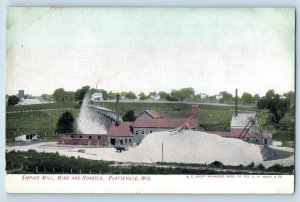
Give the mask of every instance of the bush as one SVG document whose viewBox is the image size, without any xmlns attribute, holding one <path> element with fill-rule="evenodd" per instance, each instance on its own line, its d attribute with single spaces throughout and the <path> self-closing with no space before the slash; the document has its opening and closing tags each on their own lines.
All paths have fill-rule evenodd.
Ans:
<svg viewBox="0 0 300 202">
<path fill-rule="evenodd" d="M 9 96 L 8 99 L 8 106 L 12 106 L 16 105 L 19 101 L 19 98 L 17 96 L 13 95 L 14 96 Z"/>
<path fill-rule="evenodd" d="M 276 140 L 283 141 L 281 142 L 292 141 L 290 140 L 294 141 L 294 132 L 288 131 L 278 131 L 273 134 L 273 139 Z"/>
<path fill-rule="evenodd" d="M 294 120 L 291 120 L 286 117 L 281 120 L 280 121 L 277 125 L 277 127 L 279 130 L 288 131 L 294 132 L 295 128 L 295 124 Z"/>
<path fill-rule="evenodd" d="M 224 166 L 223 165 L 222 163 L 218 161 L 213 161 L 215 162 L 211 163 L 212 166 L 220 168 Z"/>
</svg>

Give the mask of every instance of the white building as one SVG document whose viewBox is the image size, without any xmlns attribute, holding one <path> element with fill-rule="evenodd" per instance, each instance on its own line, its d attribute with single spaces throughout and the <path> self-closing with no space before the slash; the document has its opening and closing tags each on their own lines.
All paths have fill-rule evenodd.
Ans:
<svg viewBox="0 0 300 202">
<path fill-rule="evenodd" d="M 201 93 L 199 94 L 201 99 L 207 99 L 208 97 L 208 95 L 203 93 Z"/>
<path fill-rule="evenodd" d="M 223 94 L 218 94 L 216 95 L 215 96 L 216 101 L 217 100 L 221 100 L 223 98 Z"/>
<path fill-rule="evenodd" d="M 156 93 L 157 94 L 153 95 L 150 96 L 151 100 L 160 100 L 160 95 Z"/>
<path fill-rule="evenodd" d="M 34 140 L 38 140 L 38 135 L 36 134 L 24 134 L 16 137 L 15 136 L 15 141 L 32 142 L 30 141 Z"/>
<path fill-rule="evenodd" d="M 93 93 L 92 96 L 92 100 L 95 101 L 95 100 L 102 101 L 103 100 L 103 96 L 102 93 Z"/>
<path fill-rule="evenodd" d="M 38 104 L 42 104 L 41 100 L 36 98 L 29 99 L 31 98 L 26 99 L 22 98 L 18 104 L 15 105 L 31 105 Z"/>
</svg>

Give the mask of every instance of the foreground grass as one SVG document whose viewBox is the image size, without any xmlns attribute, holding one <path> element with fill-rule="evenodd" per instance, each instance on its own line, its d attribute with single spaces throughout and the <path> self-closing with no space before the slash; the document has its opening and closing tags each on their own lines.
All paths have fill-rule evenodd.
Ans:
<svg viewBox="0 0 300 202">
<path fill-rule="evenodd" d="M 86 159 L 62 156 L 57 153 L 39 153 L 33 150 L 26 151 L 28 152 L 20 151 L 13 151 L 6 153 L 6 170 L 8 174 L 59 174 L 63 173 L 68 174 L 294 174 L 294 166 L 288 166 L 286 167 L 278 165 L 273 166 L 266 169 L 261 165 L 255 166 L 253 163 L 247 166 L 225 166 L 221 163 L 216 161 L 211 164 L 194 164 L 172 163 L 159 163 L 155 165 L 129 165 L 115 164 L 115 162 L 90 160 Z"/>
</svg>

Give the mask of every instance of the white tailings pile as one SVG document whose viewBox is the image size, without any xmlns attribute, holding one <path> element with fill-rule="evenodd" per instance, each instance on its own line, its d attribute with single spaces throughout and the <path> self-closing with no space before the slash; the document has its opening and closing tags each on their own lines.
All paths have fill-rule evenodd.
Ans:
<svg viewBox="0 0 300 202">
<path fill-rule="evenodd" d="M 215 161 L 219 161 L 226 165 L 247 165 L 253 162 L 256 163 L 260 163 L 263 161 L 259 146 L 245 142 L 241 140 L 221 137 L 216 135 L 198 131 L 187 131 L 185 132 L 172 135 L 168 132 L 153 133 L 153 134 L 147 136 L 140 145 L 126 152 L 120 154 L 118 160 L 122 161 L 127 160 L 135 162 L 156 162 L 162 160 L 162 142 L 163 144 L 163 161 L 168 162 L 202 163 L 211 163 Z"/>
<path fill-rule="evenodd" d="M 79 116 L 77 120 L 77 126 L 80 131 L 85 134 L 106 134 L 106 130 L 103 122 L 105 121 L 99 117 L 101 116 L 97 116 L 97 114 L 90 111 L 86 106 L 88 102 L 88 98 L 87 95 L 84 99 L 84 100 L 81 107 Z"/>
</svg>

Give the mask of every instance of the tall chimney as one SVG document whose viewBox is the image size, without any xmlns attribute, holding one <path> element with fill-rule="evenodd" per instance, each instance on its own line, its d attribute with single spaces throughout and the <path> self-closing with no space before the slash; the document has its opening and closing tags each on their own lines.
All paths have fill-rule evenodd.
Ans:
<svg viewBox="0 0 300 202">
<path fill-rule="evenodd" d="M 237 116 L 238 110 L 238 89 L 235 89 L 235 116 Z"/>
<path fill-rule="evenodd" d="M 119 125 L 119 119 L 118 106 L 119 101 L 120 97 L 120 96 L 118 93 L 116 96 L 116 108 L 115 106 L 116 114 L 116 125 Z"/>
</svg>

